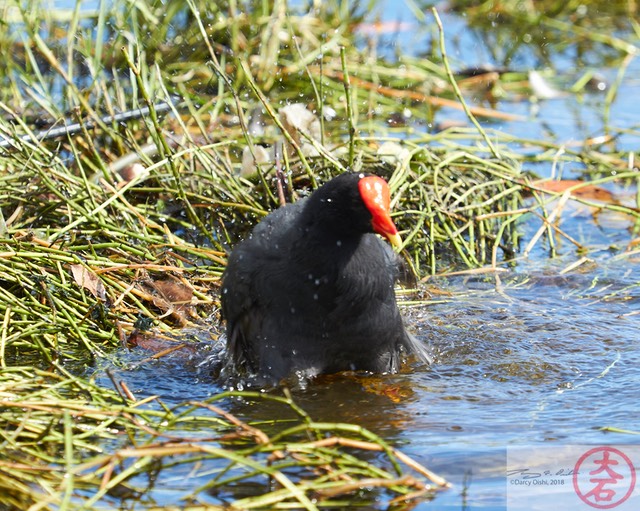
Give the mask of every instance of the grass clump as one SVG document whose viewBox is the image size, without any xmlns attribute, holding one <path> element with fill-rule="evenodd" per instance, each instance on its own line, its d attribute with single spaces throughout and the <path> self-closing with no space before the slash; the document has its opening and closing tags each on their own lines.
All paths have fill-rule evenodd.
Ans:
<svg viewBox="0 0 640 511">
<path fill-rule="evenodd" d="M 126 394 L 120 395 L 84 379 L 53 372 L 14 369 L 3 372 L 0 378 L 0 419 L 3 425 L 0 437 L 3 447 L 3 460 L 0 464 L 3 505 L 10 509 L 106 509 L 118 500 L 152 507 L 152 491 L 155 486 L 162 487 L 167 504 L 184 504 L 224 510 L 226 500 L 233 499 L 238 509 L 269 509 L 290 505 L 309 510 L 329 508 L 383 496 L 398 502 L 433 496 L 434 492 L 448 485 L 444 480 L 388 445 L 373 433 L 354 425 L 315 423 L 288 398 L 248 392 L 229 392 L 217 395 L 206 402 L 193 402 L 169 408 L 155 396 L 139 401 Z M 216 403 L 238 398 L 271 401 L 283 408 L 280 417 L 290 417 L 271 433 L 242 421 Z M 382 468 L 379 461 L 367 460 L 368 453 L 382 453 L 387 457 L 389 469 Z M 186 473 L 187 483 L 175 483 L 173 473 Z"/>
</svg>

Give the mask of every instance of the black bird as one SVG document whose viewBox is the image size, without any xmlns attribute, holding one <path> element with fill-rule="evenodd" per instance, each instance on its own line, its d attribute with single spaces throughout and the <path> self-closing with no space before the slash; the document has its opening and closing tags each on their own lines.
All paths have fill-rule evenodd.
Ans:
<svg viewBox="0 0 640 511">
<path fill-rule="evenodd" d="M 389 213 L 390 194 L 388 185 L 382 178 L 364 173 L 344 173 L 326 183 L 306 198 L 273 211 L 254 228 L 249 237 L 237 245 L 230 255 L 223 278 L 221 302 L 223 315 L 227 323 L 227 355 L 233 371 L 246 371 L 275 381 L 290 375 L 309 376 L 346 370 L 362 370 L 376 372 L 394 372 L 398 370 L 403 352 L 414 354 L 423 361 L 430 361 L 426 350 L 405 330 L 395 297 L 394 284 L 398 269 L 399 258 L 374 232 L 386 237 L 396 247 L 402 242 Z"/>
</svg>

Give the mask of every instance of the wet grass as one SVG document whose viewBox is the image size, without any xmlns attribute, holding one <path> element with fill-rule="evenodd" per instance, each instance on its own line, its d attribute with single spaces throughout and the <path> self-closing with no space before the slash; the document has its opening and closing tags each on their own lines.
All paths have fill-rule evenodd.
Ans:
<svg viewBox="0 0 640 511">
<path fill-rule="evenodd" d="M 235 498 L 238 509 L 270 508 L 291 505 L 304 509 L 317 509 L 316 501 L 322 501 L 321 507 L 336 507 L 348 502 L 353 491 L 394 495 L 398 503 L 432 496 L 436 490 L 448 486 L 445 481 L 392 447 L 372 433 L 355 425 L 314 422 L 288 398 L 248 392 L 228 392 L 219 394 L 205 402 L 190 402 L 174 408 L 167 407 L 155 396 L 138 401 L 122 386 L 120 396 L 83 379 L 60 373 L 13 368 L 4 372 L 0 396 L 4 451 L 0 468 L 4 508 L 94 508 L 117 499 L 146 502 L 144 495 L 156 485 L 163 485 L 170 501 L 199 501 L 209 509 L 223 509 L 224 499 Z M 281 415 L 293 417 L 269 433 L 240 420 L 216 404 L 239 398 L 258 401 L 269 400 L 283 407 Z M 177 484 L 161 470 L 180 471 L 186 466 L 189 484 Z M 368 461 L 360 453 L 381 453 L 387 458 L 389 470 Z"/>
<path fill-rule="evenodd" d="M 558 235 L 558 196 L 539 185 L 529 167 L 577 162 L 596 185 L 637 180 L 637 163 L 613 144 L 565 146 L 544 140 L 520 140 L 492 126 L 516 117 L 498 109 L 496 91 L 527 94 L 526 75 L 491 76 L 480 92 L 450 64 L 442 31 L 430 18 L 434 41 L 432 53 L 421 58 L 402 55 L 395 62 L 377 55 L 378 29 L 363 22 L 363 8 L 348 8 L 349 2 L 318 2 L 310 14 L 297 14 L 282 2 L 189 2 L 100 2 L 95 9 L 52 10 L 39 5 L 6 4 L 0 43 L 0 161 L 0 419 L 3 457 L 0 482 L 7 506 L 19 509 L 73 508 L 142 497 L 164 466 L 197 468 L 198 489 L 178 497 L 192 503 L 223 488 L 246 485 L 236 504 L 244 509 L 294 505 L 308 509 L 345 505 L 346 494 L 359 503 L 426 497 L 444 483 L 370 433 L 355 426 L 317 424 L 300 411 L 297 425 L 286 424 L 270 435 L 205 402 L 168 410 L 158 399 L 138 401 L 114 381 L 114 389 L 99 388 L 83 375 L 139 331 L 176 335 L 186 326 L 207 325 L 216 337 L 217 288 L 229 248 L 280 202 L 276 182 L 282 175 L 283 195 L 290 202 L 346 168 L 384 175 L 393 188 L 395 219 L 403 233 L 405 254 L 420 277 L 464 269 L 488 271 L 516 262 L 522 251 L 520 223 L 532 217 L 541 227 L 533 243 L 551 243 Z M 637 41 L 624 41 L 575 29 L 574 35 L 605 46 L 623 59 L 637 50 Z M 567 192 L 563 198 L 627 215 L 632 226 L 639 216 L 636 208 Z M 282 107 L 302 102 L 315 128 L 297 129 Z M 463 112 L 469 125 L 436 129 L 440 111 Z M 170 434 L 188 421 L 211 436 L 194 439 Z M 384 461 L 354 454 L 350 450 L 386 453 Z M 580 255 L 590 248 L 577 244 Z M 296 407 L 284 397 L 283 406 Z"/>
</svg>

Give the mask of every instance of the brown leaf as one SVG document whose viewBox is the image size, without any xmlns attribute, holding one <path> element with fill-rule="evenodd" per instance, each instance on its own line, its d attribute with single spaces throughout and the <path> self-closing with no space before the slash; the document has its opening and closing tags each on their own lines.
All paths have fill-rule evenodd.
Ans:
<svg viewBox="0 0 640 511">
<path fill-rule="evenodd" d="M 618 202 L 613 193 L 601 187 L 584 183 L 578 180 L 539 180 L 531 183 L 534 186 L 549 192 L 562 193 L 574 187 L 578 187 L 571 191 L 571 195 L 582 198 L 596 200 L 604 202 L 617 204 Z"/>
<path fill-rule="evenodd" d="M 149 279 L 145 281 L 145 284 L 153 289 L 153 304 L 166 313 L 171 314 L 182 323 L 188 323 L 187 315 L 191 312 L 191 303 L 193 296 L 193 289 L 184 281 L 172 275 L 167 275 L 161 280 L 155 280 Z"/>
<path fill-rule="evenodd" d="M 93 296 L 102 301 L 106 301 L 106 290 L 100 278 L 92 271 L 86 267 L 80 264 L 74 264 L 70 266 L 71 272 L 76 283 L 83 288 L 89 291 Z"/>
<path fill-rule="evenodd" d="M 193 295 L 193 289 L 175 277 L 163 280 L 152 281 L 152 285 L 159 294 L 165 299 L 174 305 L 190 305 Z"/>
</svg>

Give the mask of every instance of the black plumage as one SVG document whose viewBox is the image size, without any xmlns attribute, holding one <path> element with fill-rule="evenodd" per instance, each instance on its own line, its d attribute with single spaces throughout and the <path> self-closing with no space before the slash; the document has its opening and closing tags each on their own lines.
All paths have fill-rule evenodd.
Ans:
<svg viewBox="0 0 640 511">
<path fill-rule="evenodd" d="M 425 350 L 405 329 L 397 305 L 394 288 L 398 259 L 389 246 L 374 234 L 374 230 L 399 243 L 399 237 L 388 214 L 388 187 L 381 178 L 364 174 L 345 173 L 328 182 L 306 198 L 280 208 L 269 214 L 254 228 L 249 237 L 235 247 L 229 258 L 222 285 L 222 313 L 227 322 L 227 354 L 231 368 L 277 380 L 295 372 L 309 376 L 346 370 L 363 370 L 377 372 L 394 372 L 399 368 L 402 352 L 414 353 L 424 361 L 429 360 Z"/>
</svg>

